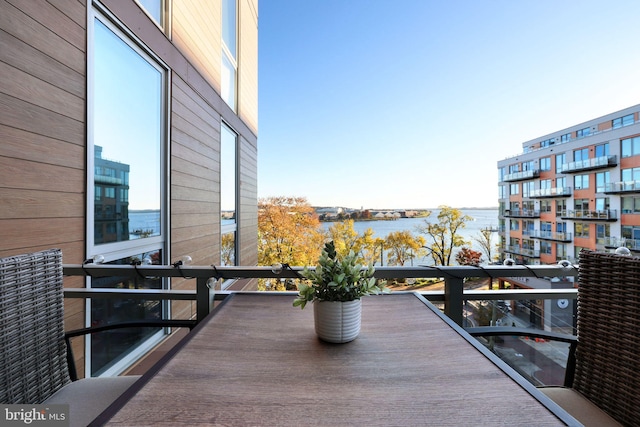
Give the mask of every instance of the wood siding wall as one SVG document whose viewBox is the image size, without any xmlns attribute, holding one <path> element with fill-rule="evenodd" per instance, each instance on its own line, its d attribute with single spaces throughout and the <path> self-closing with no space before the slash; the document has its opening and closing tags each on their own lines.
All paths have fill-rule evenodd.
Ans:
<svg viewBox="0 0 640 427">
<path fill-rule="evenodd" d="M 91 0 L 0 0 L 0 150 L 0 257 L 54 247 L 62 248 L 65 263 L 81 263 L 85 258 L 86 184 L 86 84 L 87 8 Z M 239 134 L 240 169 L 239 246 L 238 263 L 254 266 L 257 262 L 257 106 L 247 104 L 257 102 L 257 22 L 240 30 L 252 32 L 241 41 L 246 49 L 241 56 L 250 65 L 241 78 L 247 89 L 240 98 L 242 118 L 238 117 L 220 98 L 220 2 L 205 0 L 173 0 L 173 34 L 169 38 L 151 20 L 134 0 L 102 0 L 105 7 L 145 45 L 171 68 L 170 133 L 170 248 L 172 260 L 189 254 L 197 264 L 218 264 L 220 260 L 220 124 L 223 119 Z M 68 329 L 81 326 L 84 319 L 84 300 L 70 300 L 65 305 Z M 82 287 L 85 282 L 79 278 L 65 278 L 65 286 Z M 257 11 L 257 1 L 242 0 L 241 11 L 249 4 Z M 76 356 L 82 354 L 82 342 L 74 343 Z M 194 280 L 176 286 L 196 287 Z"/>
</svg>

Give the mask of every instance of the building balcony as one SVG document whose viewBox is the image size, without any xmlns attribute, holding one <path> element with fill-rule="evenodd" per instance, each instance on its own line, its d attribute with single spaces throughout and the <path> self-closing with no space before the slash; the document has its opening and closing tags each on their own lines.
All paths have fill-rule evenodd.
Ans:
<svg viewBox="0 0 640 427">
<path fill-rule="evenodd" d="M 608 183 L 605 185 L 604 192 L 606 194 L 635 193 L 640 192 L 640 181 L 619 181 L 621 182 Z"/>
<path fill-rule="evenodd" d="M 513 182 L 520 181 L 537 178 L 539 177 L 540 171 L 538 170 L 530 170 L 526 171 L 518 172 L 504 175 L 502 181 L 505 182 Z"/>
<path fill-rule="evenodd" d="M 504 217 L 519 218 L 540 218 L 540 211 L 536 210 L 531 210 L 525 209 L 521 210 L 515 209 L 508 209 L 504 211 Z"/>
<path fill-rule="evenodd" d="M 511 245 L 506 247 L 506 252 L 511 253 L 509 254 L 519 255 L 530 258 L 540 258 L 540 251 L 533 249 L 525 248 L 515 245 Z"/>
<path fill-rule="evenodd" d="M 604 237 L 599 239 L 598 240 L 598 244 L 602 245 L 605 249 L 613 249 L 621 247 L 625 247 L 634 252 L 640 252 L 640 239 L 629 239 L 621 237 Z"/>
<path fill-rule="evenodd" d="M 565 210 L 560 213 L 560 217 L 563 219 L 574 219 L 588 221 L 598 221 L 613 222 L 618 219 L 617 212 L 616 210 L 608 210 Z"/>
<path fill-rule="evenodd" d="M 567 163 L 562 165 L 561 173 L 574 173 L 598 169 L 613 167 L 617 165 L 617 158 L 614 154 L 610 156 L 604 156 L 578 161 Z"/>
<path fill-rule="evenodd" d="M 564 242 L 572 242 L 572 233 L 564 232 L 556 232 L 548 231 L 534 230 L 529 236 L 535 239 L 546 240 Z"/>
<path fill-rule="evenodd" d="M 529 197 L 532 198 L 547 198 L 570 197 L 572 194 L 572 187 L 555 187 L 553 188 L 538 189 L 531 191 Z"/>
</svg>

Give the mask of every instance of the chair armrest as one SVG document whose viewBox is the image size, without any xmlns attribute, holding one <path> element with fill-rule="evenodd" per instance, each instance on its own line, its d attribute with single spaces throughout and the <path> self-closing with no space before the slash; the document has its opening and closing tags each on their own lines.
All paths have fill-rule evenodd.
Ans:
<svg viewBox="0 0 640 427">
<path fill-rule="evenodd" d="M 484 327 L 472 327 L 464 329 L 473 337 L 485 336 L 502 336 L 506 335 L 517 336 L 524 336 L 568 343 L 570 344 L 565 374 L 564 386 L 571 387 L 573 383 L 576 362 L 575 357 L 576 347 L 578 340 L 577 336 L 533 329 L 517 327 L 495 327 L 488 326 Z"/>
<path fill-rule="evenodd" d="M 70 339 L 74 337 L 101 332 L 109 330 L 140 327 L 170 327 L 179 328 L 186 327 L 192 330 L 197 324 L 197 320 L 174 320 L 169 319 L 165 320 L 155 320 L 133 321 L 116 323 L 102 326 L 83 328 L 65 332 L 65 340 L 67 348 L 67 361 L 69 369 L 69 374 L 72 381 L 78 380 L 77 371 L 71 347 Z"/>
</svg>

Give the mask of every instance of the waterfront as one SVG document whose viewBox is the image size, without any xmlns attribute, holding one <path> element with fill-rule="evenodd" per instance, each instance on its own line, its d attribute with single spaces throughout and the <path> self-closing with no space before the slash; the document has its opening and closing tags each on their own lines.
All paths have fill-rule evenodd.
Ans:
<svg viewBox="0 0 640 427">
<path fill-rule="evenodd" d="M 431 222 L 437 222 L 438 209 L 433 209 L 430 217 L 426 218 L 422 217 L 418 218 L 401 218 L 394 220 L 381 220 L 359 221 L 354 221 L 354 230 L 361 234 L 369 228 L 373 230 L 375 237 L 384 238 L 391 232 L 400 231 L 409 231 L 415 235 L 420 234 L 416 231 L 416 227 L 425 223 L 425 220 Z M 478 243 L 472 239 L 481 236 L 481 230 L 486 228 L 497 229 L 498 225 L 498 208 L 493 209 L 460 209 L 464 214 L 473 218 L 473 220 L 466 223 L 466 227 L 459 230 L 459 234 L 466 240 L 471 243 L 471 248 L 484 253 Z M 322 225 L 325 230 L 330 228 L 335 223 L 331 222 L 323 222 Z M 498 237 L 497 233 L 492 233 L 492 242 L 494 245 L 498 243 Z M 421 263 L 429 263 L 431 258 L 415 259 L 415 261 Z M 426 243 L 430 243 L 428 237 Z"/>
</svg>

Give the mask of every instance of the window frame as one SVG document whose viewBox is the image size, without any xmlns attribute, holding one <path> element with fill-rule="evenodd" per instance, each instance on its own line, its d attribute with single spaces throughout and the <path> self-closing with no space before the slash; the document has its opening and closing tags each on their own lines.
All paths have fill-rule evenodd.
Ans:
<svg viewBox="0 0 640 427">
<path fill-rule="evenodd" d="M 87 170 L 85 179 L 87 184 L 86 213 L 86 259 L 100 254 L 106 263 L 158 250 L 162 253 L 160 263 L 166 264 L 170 258 L 169 178 L 170 165 L 168 141 L 170 133 L 170 95 L 171 75 L 169 66 L 152 52 L 109 11 L 98 2 L 93 1 L 87 8 L 87 121 L 86 129 L 87 134 Z M 95 84 L 95 28 L 97 20 L 145 61 L 161 74 L 160 92 L 159 96 L 161 113 L 159 135 L 160 222 L 159 235 L 139 239 L 104 243 L 96 245 L 94 236 L 95 218 L 95 123 L 94 118 Z M 134 361 L 158 343 L 165 336 L 166 330 L 160 329 L 100 374 L 106 376 L 117 375 Z M 92 373 L 91 336 L 85 338 L 85 372 Z M 91 299 L 87 299 L 85 307 L 85 325 L 90 326 L 92 319 Z M 161 307 L 162 317 L 170 316 L 170 304 L 166 300 Z M 85 285 L 88 289 L 94 287 L 91 278 L 87 276 Z M 162 280 L 162 289 L 170 288 L 169 280 Z"/>
</svg>

